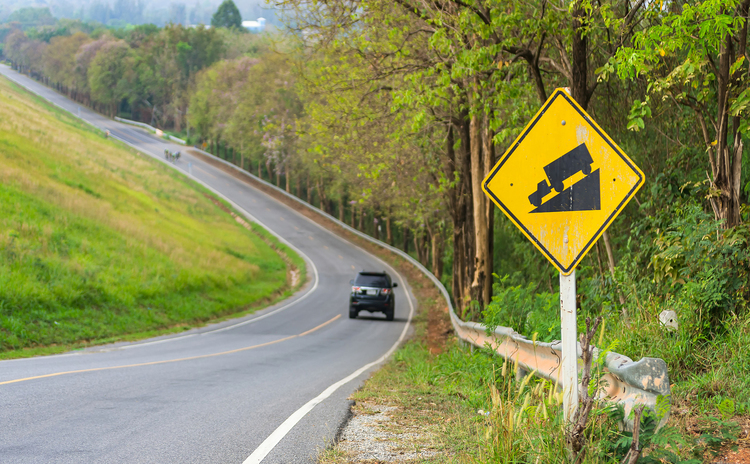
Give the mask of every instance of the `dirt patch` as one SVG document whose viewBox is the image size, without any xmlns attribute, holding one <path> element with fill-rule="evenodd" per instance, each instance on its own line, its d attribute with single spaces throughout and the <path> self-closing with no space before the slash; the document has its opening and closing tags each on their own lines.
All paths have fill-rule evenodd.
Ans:
<svg viewBox="0 0 750 464">
<path fill-rule="evenodd" d="M 419 428 L 410 426 L 399 420 L 398 415 L 400 409 L 396 406 L 389 406 L 370 403 L 361 403 L 353 408 L 353 416 L 342 433 L 338 449 L 347 458 L 348 462 L 371 463 L 420 461 L 435 455 L 439 452 L 429 446 L 430 435 Z"/>
<path fill-rule="evenodd" d="M 713 463 L 717 464 L 750 464 L 750 449 L 746 448 L 741 448 L 735 451 L 730 451 L 726 453 Z"/>
<path fill-rule="evenodd" d="M 440 308 L 439 303 L 431 306 L 428 312 L 427 343 L 431 354 L 439 354 L 443 352 L 447 338 L 453 333 L 453 329 L 448 312 L 449 310 L 447 306 Z"/>
<path fill-rule="evenodd" d="M 750 417 L 737 417 L 731 421 L 738 423 L 739 429 L 737 432 L 737 442 L 722 450 L 712 462 L 714 464 L 750 464 Z"/>
</svg>

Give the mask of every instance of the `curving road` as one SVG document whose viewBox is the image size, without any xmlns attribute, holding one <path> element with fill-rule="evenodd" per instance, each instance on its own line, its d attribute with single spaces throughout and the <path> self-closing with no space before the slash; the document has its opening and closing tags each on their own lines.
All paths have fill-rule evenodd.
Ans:
<svg viewBox="0 0 750 464">
<path fill-rule="evenodd" d="M 407 282 L 381 261 L 237 179 L 187 153 L 175 167 L 185 172 L 192 162 L 191 176 L 235 204 L 238 209 L 292 245 L 308 262 L 309 283 L 292 298 L 250 316 L 173 336 L 127 344 L 117 344 L 61 355 L 0 362 L 0 463 L 293 463 L 314 462 L 318 453 L 333 441 L 349 410 L 348 397 L 407 333 L 415 305 Z M 138 129 L 105 118 L 1 64 L 0 74 L 161 161 L 164 149 L 181 149 Z M 396 321 L 388 324 L 380 315 L 350 320 L 347 315 L 349 280 L 361 269 L 388 270 L 398 280 Z"/>
</svg>

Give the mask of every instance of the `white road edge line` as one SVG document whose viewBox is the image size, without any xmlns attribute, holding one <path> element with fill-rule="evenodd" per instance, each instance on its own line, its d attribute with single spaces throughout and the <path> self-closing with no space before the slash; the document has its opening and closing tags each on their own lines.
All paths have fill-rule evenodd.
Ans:
<svg viewBox="0 0 750 464">
<path fill-rule="evenodd" d="M 415 311 L 414 304 L 405 286 L 403 277 L 394 269 L 379 258 L 375 257 L 362 248 L 365 253 L 369 254 L 389 268 L 398 276 L 400 282 L 406 293 L 410 308 L 410 313 L 399 338 L 386 353 L 376 360 L 363 366 L 348 376 L 333 384 L 316 397 L 311 400 L 296 411 L 290 416 L 268 437 L 255 450 L 242 464 L 260 464 L 263 460 L 276 446 L 293 428 L 296 424 L 316 406 L 328 398 L 338 389 L 356 378 L 364 372 L 386 360 L 398 347 L 402 342 L 405 337 L 408 330 Z M 347 242 L 348 240 L 338 237 Z"/>
</svg>

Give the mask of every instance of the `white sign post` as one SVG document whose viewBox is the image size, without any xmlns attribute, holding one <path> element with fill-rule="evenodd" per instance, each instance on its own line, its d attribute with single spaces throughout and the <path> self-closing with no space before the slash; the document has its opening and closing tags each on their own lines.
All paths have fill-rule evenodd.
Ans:
<svg viewBox="0 0 750 464">
<path fill-rule="evenodd" d="M 576 302 L 576 287 L 575 270 L 567 276 L 560 273 L 561 332 L 562 344 L 562 367 L 560 379 L 563 389 L 563 408 L 565 423 L 571 423 L 574 417 L 578 406 L 577 335 Z"/>
</svg>

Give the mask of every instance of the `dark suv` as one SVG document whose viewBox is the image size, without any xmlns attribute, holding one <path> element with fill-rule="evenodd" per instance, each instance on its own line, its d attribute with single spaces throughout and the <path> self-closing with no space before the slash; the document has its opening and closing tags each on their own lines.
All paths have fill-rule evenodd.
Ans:
<svg viewBox="0 0 750 464">
<path fill-rule="evenodd" d="M 350 281 L 351 287 L 349 310 L 349 317 L 353 319 L 357 317 L 359 312 L 363 310 L 370 312 L 381 312 L 385 314 L 386 320 L 390 321 L 394 320 L 395 304 L 395 296 L 392 289 L 397 287 L 397 283 L 392 283 L 390 275 L 384 272 L 366 272 L 364 271 L 359 273 L 355 279 Z"/>
</svg>

